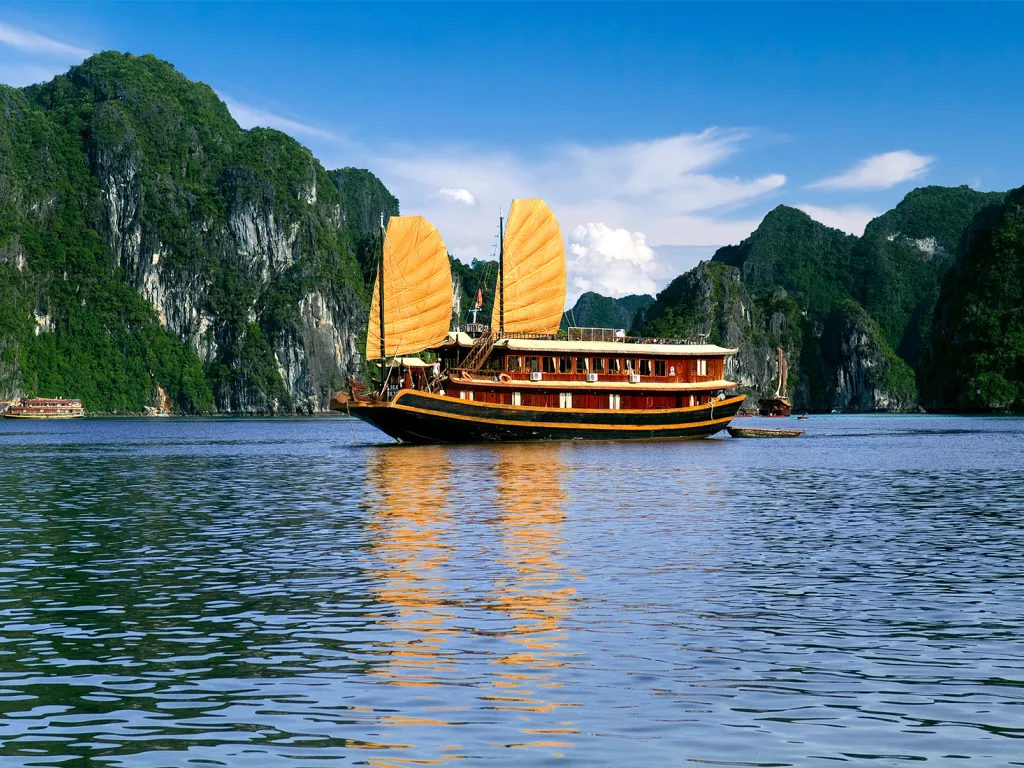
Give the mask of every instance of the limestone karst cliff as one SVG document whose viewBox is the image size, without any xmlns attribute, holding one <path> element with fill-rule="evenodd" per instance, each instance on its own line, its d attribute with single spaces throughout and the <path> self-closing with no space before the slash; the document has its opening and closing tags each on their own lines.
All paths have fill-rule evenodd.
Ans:
<svg viewBox="0 0 1024 768">
<path fill-rule="evenodd" d="M 977 213 L 1002 199 L 1002 193 L 982 193 L 966 188 L 928 187 L 912 191 L 897 207 L 869 223 L 862 239 L 819 224 L 804 212 L 783 205 L 770 212 L 747 240 L 718 250 L 710 263 L 704 263 L 673 281 L 658 297 L 636 332 L 658 336 L 707 334 L 714 342 L 739 349 L 728 373 L 754 398 L 774 391 L 776 377 L 775 348 L 783 347 L 789 364 L 789 394 L 797 410 L 886 411 L 917 411 L 919 395 L 914 371 L 921 368 L 939 285 L 950 266 L 963 230 Z"/>
<path fill-rule="evenodd" d="M 0 87 L 0 393 L 79 394 L 91 410 L 140 411 L 163 386 L 179 412 L 271 413 L 324 410 L 331 394 L 363 366 L 360 342 L 366 325 L 366 262 L 381 211 L 397 213 L 397 202 L 370 172 L 351 169 L 329 172 L 296 140 L 271 129 L 241 130 L 212 88 L 189 80 L 158 58 L 103 52 L 47 83 L 23 89 Z"/>
</svg>

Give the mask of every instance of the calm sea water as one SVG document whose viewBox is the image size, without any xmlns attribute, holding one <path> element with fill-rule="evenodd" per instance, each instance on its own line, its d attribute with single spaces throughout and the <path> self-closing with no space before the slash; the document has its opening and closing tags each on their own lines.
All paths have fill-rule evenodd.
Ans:
<svg viewBox="0 0 1024 768">
<path fill-rule="evenodd" d="M 812 417 L 799 440 L 426 447 L 392 446 L 370 427 L 346 420 L 93 420 L 65 423 L 0 423 L 0 766 L 411 766 L 469 759 L 489 765 L 770 765 L 895 764 L 910 760 L 979 765 L 1024 765 L 1024 420 L 922 417 Z"/>
</svg>

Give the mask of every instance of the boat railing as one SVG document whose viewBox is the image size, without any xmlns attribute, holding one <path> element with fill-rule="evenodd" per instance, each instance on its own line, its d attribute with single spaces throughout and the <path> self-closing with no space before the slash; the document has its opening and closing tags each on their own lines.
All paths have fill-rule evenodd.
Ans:
<svg viewBox="0 0 1024 768">
<path fill-rule="evenodd" d="M 696 334 L 692 337 L 679 338 L 635 336 L 627 335 L 625 329 L 617 329 L 590 327 L 580 327 L 572 326 L 567 329 L 567 337 L 569 341 L 615 342 L 633 344 L 697 345 L 708 345 L 709 334 Z"/>
<path fill-rule="evenodd" d="M 481 383 L 491 382 L 506 383 L 531 381 L 531 372 L 527 371 L 506 372 L 497 370 L 491 371 L 475 369 L 453 368 L 444 372 L 443 377 L 450 374 L 458 381 Z M 621 371 L 609 373 L 598 373 L 596 382 L 587 380 L 591 373 L 543 372 L 541 381 L 550 385 L 556 385 L 560 383 L 607 383 L 630 384 L 630 376 L 636 372 Z M 721 377 L 710 375 L 697 375 L 678 373 L 673 375 L 662 375 L 640 374 L 638 384 L 700 384 L 720 381 Z"/>
</svg>

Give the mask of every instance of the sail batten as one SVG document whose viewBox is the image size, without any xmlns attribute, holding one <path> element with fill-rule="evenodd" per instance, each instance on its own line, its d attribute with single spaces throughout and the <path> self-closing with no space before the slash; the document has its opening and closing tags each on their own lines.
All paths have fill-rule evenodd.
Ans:
<svg viewBox="0 0 1024 768">
<path fill-rule="evenodd" d="M 503 240 L 504 276 L 504 329 L 506 333 L 527 333 L 552 334 L 557 332 L 564 309 L 566 292 L 566 269 L 564 245 L 561 232 L 553 213 L 542 199 L 513 200 Z M 500 301 L 495 301 L 492 317 L 492 328 L 498 329 L 500 324 Z M 501 277 L 496 290 L 502 291 Z"/>
<path fill-rule="evenodd" d="M 384 329 L 385 355 L 391 357 L 417 353 L 446 340 L 451 320 L 452 277 L 446 248 L 437 230 L 422 216 L 392 216 L 389 221 L 383 247 L 384 285 Z M 368 359 L 380 358 L 380 268 L 374 285 L 367 337 L 366 355 Z"/>
</svg>

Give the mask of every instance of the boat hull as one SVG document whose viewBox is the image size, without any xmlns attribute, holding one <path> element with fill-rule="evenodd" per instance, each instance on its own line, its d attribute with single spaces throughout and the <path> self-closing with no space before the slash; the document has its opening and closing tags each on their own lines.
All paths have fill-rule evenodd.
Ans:
<svg viewBox="0 0 1024 768">
<path fill-rule="evenodd" d="M 708 437 L 727 427 L 744 400 L 743 396 L 733 397 L 708 405 L 677 409 L 655 409 L 642 411 L 538 408 L 481 403 L 403 389 L 388 403 L 349 403 L 349 414 L 367 422 L 399 441 L 411 443 L 463 443 L 571 440 L 621 440 L 686 439 Z"/>
<path fill-rule="evenodd" d="M 7 419 L 47 420 L 60 420 L 84 418 L 85 414 L 35 414 L 13 413 L 3 412 L 0 416 Z"/>
<path fill-rule="evenodd" d="M 771 429 L 749 428 L 729 427 L 728 431 L 731 437 L 736 438 L 752 438 L 756 439 L 773 438 L 793 438 L 798 437 L 804 434 L 804 430 Z"/>
</svg>

